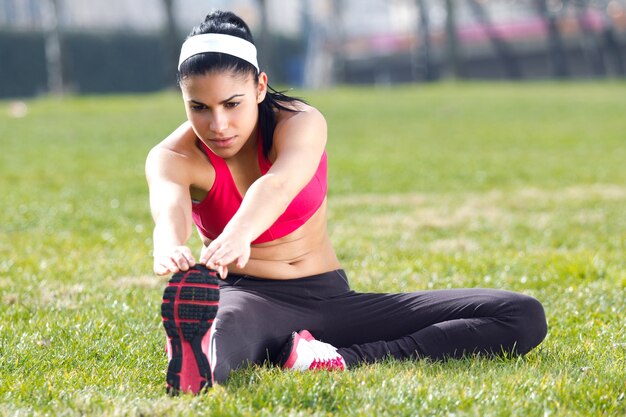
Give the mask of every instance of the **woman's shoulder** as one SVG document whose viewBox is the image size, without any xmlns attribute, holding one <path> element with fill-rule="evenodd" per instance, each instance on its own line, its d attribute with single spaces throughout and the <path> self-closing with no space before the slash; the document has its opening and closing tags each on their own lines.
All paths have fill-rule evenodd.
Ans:
<svg viewBox="0 0 626 417">
<path fill-rule="evenodd" d="M 316 167 L 325 149 L 327 141 L 327 127 L 326 122 L 321 112 L 309 105 L 303 104 L 298 107 L 298 110 L 294 111 L 281 110 L 280 118 L 278 116 L 273 136 L 273 144 L 272 149 L 269 155 L 269 159 L 274 163 L 282 156 L 297 162 L 300 168 L 308 161 L 314 161 Z"/>
<path fill-rule="evenodd" d="M 154 172 L 178 172 L 182 174 L 185 172 L 189 173 L 194 171 L 194 168 L 197 164 L 202 162 L 202 152 L 197 146 L 197 138 L 189 122 L 185 122 L 164 139 L 153 147 L 149 152 L 146 159 L 146 169 L 147 173 Z"/>
<path fill-rule="evenodd" d="M 280 137 L 282 132 L 305 132 L 303 131 L 315 132 L 320 139 L 326 140 L 325 134 L 327 127 L 325 117 L 317 108 L 302 102 L 289 103 L 289 110 L 281 109 L 278 114 L 277 119 L 274 138 Z"/>
<path fill-rule="evenodd" d="M 285 108 L 278 111 L 277 122 L 278 123 L 293 119 L 300 121 L 308 120 L 309 122 L 314 121 L 324 121 L 324 116 L 317 108 L 301 101 L 293 101 L 295 102 L 281 103 Z"/>
</svg>

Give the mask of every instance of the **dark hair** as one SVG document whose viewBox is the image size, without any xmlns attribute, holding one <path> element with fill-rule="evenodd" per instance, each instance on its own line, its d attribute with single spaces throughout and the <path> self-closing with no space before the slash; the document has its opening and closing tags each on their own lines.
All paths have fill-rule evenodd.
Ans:
<svg viewBox="0 0 626 417">
<path fill-rule="evenodd" d="M 226 54 L 215 52 L 192 55 L 181 64 L 177 75 L 178 83 L 187 76 L 200 75 L 215 71 L 230 71 L 244 75 L 248 74 L 252 75 L 254 80 L 258 83 L 258 75 L 256 67 L 243 59 Z M 267 158 L 273 143 L 273 136 L 276 124 L 275 110 L 283 110 L 293 112 L 298 111 L 285 105 L 289 103 L 305 103 L 304 100 L 286 95 L 281 92 L 275 90 L 268 85 L 268 91 L 263 101 L 258 105 L 259 113 L 259 124 L 263 145 L 263 153 Z M 254 44 L 253 38 L 250 29 L 244 21 L 232 12 L 214 11 L 206 16 L 204 22 L 193 28 L 188 37 L 203 34 L 212 33 L 225 34 L 242 38 Z"/>
</svg>

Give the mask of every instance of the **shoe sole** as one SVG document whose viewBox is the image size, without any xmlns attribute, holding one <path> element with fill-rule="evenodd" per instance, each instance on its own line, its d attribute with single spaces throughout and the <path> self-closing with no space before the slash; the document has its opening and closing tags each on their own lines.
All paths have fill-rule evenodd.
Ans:
<svg viewBox="0 0 626 417">
<path fill-rule="evenodd" d="M 204 337 L 210 330 L 217 313 L 219 302 L 219 283 L 216 272 L 201 265 L 196 265 L 191 270 L 179 272 L 173 275 L 164 291 L 161 309 L 163 323 L 171 348 L 171 359 L 168 365 L 166 381 L 168 394 L 175 395 L 181 392 L 197 393 L 213 385 L 213 380 L 211 366 L 207 357 L 202 350 L 202 341 Z"/>
<path fill-rule="evenodd" d="M 294 332 L 290 337 L 279 354 L 276 363 L 282 368 L 286 370 L 291 369 L 297 359 L 297 347 L 299 340 L 300 336 Z"/>
</svg>

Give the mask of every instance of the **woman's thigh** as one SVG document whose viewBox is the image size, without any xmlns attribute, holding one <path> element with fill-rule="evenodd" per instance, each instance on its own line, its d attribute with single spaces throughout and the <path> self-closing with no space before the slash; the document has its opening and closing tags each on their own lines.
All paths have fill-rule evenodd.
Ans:
<svg viewBox="0 0 626 417">
<path fill-rule="evenodd" d="M 220 291 L 220 304 L 213 328 L 216 353 L 215 374 L 216 380 L 221 381 L 226 379 L 230 371 L 254 363 L 260 364 L 268 360 L 273 362 L 293 331 L 297 331 L 309 327 L 316 327 L 318 318 L 309 311 L 299 307 L 298 303 L 288 303 L 265 294 L 234 287 L 223 287 Z"/>
<path fill-rule="evenodd" d="M 508 291 L 489 289 L 451 289 L 447 290 L 433 290 L 404 293 L 353 293 L 327 301 L 324 306 L 325 318 L 322 331 L 315 335 L 325 341 L 340 347 L 383 340 L 390 341 L 418 331 L 435 324 L 452 320 L 490 317 L 505 319 L 514 317 L 520 313 L 517 301 L 529 297 Z"/>
</svg>

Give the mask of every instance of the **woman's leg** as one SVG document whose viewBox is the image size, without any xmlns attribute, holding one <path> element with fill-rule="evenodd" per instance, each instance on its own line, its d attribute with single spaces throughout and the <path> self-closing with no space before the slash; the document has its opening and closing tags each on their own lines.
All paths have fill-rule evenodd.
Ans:
<svg viewBox="0 0 626 417">
<path fill-rule="evenodd" d="M 315 303 L 306 297 L 306 285 L 302 280 L 286 281 L 273 281 L 246 277 L 241 279 L 235 276 L 220 285 L 220 306 L 214 324 L 215 363 L 214 368 L 214 377 L 216 382 L 225 382 L 231 371 L 253 364 L 261 364 L 267 361 L 273 362 L 294 331 L 306 328 L 318 328 L 321 318 L 311 306 Z"/>
<path fill-rule="evenodd" d="M 174 274 L 164 292 L 162 308 L 163 323 L 168 337 L 167 349 L 169 362 L 167 376 L 168 391 L 173 394 L 180 392 L 198 392 L 211 386 L 213 382 L 224 382 L 232 370 L 254 363 L 262 363 L 276 354 L 289 338 L 293 330 L 308 326 L 315 326 L 315 322 L 307 319 L 310 315 L 302 314 L 298 309 L 298 303 L 286 302 L 275 295 L 282 293 L 276 289 L 276 283 L 230 277 L 226 280 L 219 280 L 214 272 L 199 264 L 187 271 Z"/>
<path fill-rule="evenodd" d="M 500 354 L 504 352 L 516 354 L 525 354 L 541 342 L 548 331 L 543 306 L 534 298 L 513 292 L 485 289 L 452 289 L 396 294 L 351 293 L 328 301 L 321 307 L 326 314 L 326 321 L 321 331 L 313 332 L 314 336 L 339 348 L 339 352 L 344 358 L 348 366 L 360 363 L 369 363 L 390 356 L 400 359 L 425 357 L 435 359 L 455 358 L 468 354 Z"/>
</svg>

